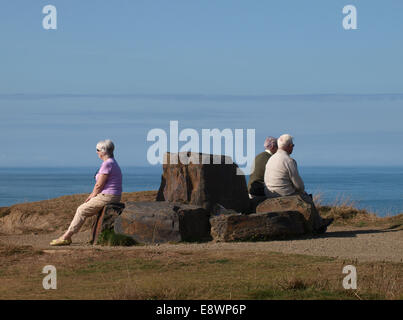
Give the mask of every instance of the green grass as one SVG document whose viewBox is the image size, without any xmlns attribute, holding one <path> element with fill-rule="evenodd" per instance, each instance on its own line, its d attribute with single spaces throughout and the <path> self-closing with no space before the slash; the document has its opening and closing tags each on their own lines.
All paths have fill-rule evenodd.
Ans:
<svg viewBox="0 0 403 320">
<path fill-rule="evenodd" d="M 133 246 L 137 244 L 137 242 L 132 238 L 131 237 L 120 234 L 116 234 L 113 230 L 104 230 L 99 236 L 97 243 L 98 245 L 111 246 Z"/>
<path fill-rule="evenodd" d="M 208 261 L 208 263 L 213 264 L 226 264 L 230 262 L 230 260 L 228 259 L 216 259 L 218 260 L 214 260 Z"/>
</svg>

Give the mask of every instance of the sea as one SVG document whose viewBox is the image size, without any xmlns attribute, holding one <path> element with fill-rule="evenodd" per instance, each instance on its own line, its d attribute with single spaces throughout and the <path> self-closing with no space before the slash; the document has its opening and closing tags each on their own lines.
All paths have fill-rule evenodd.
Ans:
<svg viewBox="0 0 403 320">
<path fill-rule="evenodd" d="M 346 203 L 361 209 L 365 209 L 380 216 L 392 216 L 403 212 L 403 167 L 299 167 L 300 174 L 304 181 L 307 192 L 312 194 L 320 199 L 321 204 L 336 205 Z M 91 193 L 94 183 L 94 176 L 98 168 L 84 167 L 75 167 L 73 168 L 0 168 L 0 207 L 6 207 L 16 204 L 50 199 L 66 195 L 85 193 Z M 150 190 L 158 190 L 161 180 L 162 167 L 122 167 L 123 177 L 123 192 L 130 192 Z"/>
</svg>

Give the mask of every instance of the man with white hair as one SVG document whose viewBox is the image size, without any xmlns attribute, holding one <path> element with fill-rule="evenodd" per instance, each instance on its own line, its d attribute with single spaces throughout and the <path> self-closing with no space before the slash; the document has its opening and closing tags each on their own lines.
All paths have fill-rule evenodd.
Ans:
<svg viewBox="0 0 403 320">
<path fill-rule="evenodd" d="M 288 134 L 284 134 L 277 139 L 278 150 L 268 161 L 266 165 L 264 178 L 265 186 L 265 193 L 267 197 L 276 197 L 296 195 L 300 195 L 303 200 L 313 205 L 315 209 L 314 224 L 313 226 L 316 233 L 322 233 L 326 231 L 328 225 L 332 223 L 334 219 L 322 219 L 316 209 L 311 196 L 306 193 L 304 183 L 299 174 L 296 161 L 290 157 L 293 151 L 294 145 L 292 136 Z"/>
<path fill-rule="evenodd" d="M 266 186 L 265 190 L 266 196 L 273 197 L 286 196 L 304 192 L 305 189 L 303 181 L 299 174 L 296 161 L 290 157 L 294 149 L 293 138 L 288 134 L 284 134 L 278 138 L 277 145 L 278 143 L 278 150 L 274 156 L 270 158 L 266 165 L 264 180 Z"/>
<path fill-rule="evenodd" d="M 248 191 L 250 199 L 258 197 L 265 197 L 265 190 L 264 177 L 265 169 L 267 162 L 272 155 L 275 154 L 278 148 L 277 145 L 277 139 L 270 136 L 265 139 L 264 145 L 265 151 L 261 152 L 256 156 L 253 164 L 252 171 L 249 178 L 248 187 Z"/>
</svg>

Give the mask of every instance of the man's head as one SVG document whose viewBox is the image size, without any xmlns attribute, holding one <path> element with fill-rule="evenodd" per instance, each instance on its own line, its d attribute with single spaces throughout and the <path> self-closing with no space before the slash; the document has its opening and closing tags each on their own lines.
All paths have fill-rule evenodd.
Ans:
<svg viewBox="0 0 403 320">
<path fill-rule="evenodd" d="M 270 151 L 273 154 L 277 152 L 278 147 L 277 143 L 277 139 L 273 137 L 270 136 L 265 139 L 264 145 L 265 149 Z"/>
<path fill-rule="evenodd" d="M 284 134 L 279 137 L 277 142 L 278 144 L 278 148 L 283 150 L 290 154 L 293 152 L 294 143 L 293 142 L 293 138 L 292 136 L 288 134 Z"/>
</svg>

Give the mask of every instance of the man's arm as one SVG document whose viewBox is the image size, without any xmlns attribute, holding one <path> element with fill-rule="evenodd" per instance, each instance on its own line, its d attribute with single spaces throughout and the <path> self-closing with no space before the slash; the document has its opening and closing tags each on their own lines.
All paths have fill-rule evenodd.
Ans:
<svg viewBox="0 0 403 320">
<path fill-rule="evenodd" d="M 299 174 L 296 161 L 294 159 L 290 159 L 292 160 L 288 163 L 288 168 L 290 175 L 291 182 L 293 183 L 294 187 L 297 191 L 298 192 L 302 192 L 305 190 L 304 183 L 302 179 Z"/>
</svg>

